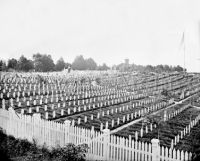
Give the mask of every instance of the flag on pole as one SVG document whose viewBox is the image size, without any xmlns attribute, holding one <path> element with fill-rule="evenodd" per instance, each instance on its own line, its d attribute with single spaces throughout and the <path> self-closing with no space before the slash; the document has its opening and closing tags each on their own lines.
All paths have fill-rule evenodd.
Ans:
<svg viewBox="0 0 200 161">
<path fill-rule="evenodd" d="M 179 51 L 183 49 L 184 57 L 184 63 L 183 61 L 184 70 L 185 72 L 185 32 L 183 32 L 180 43 L 179 47 Z"/>
<path fill-rule="evenodd" d="M 181 40 L 179 47 L 179 51 L 180 49 L 183 45 L 185 42 L 185 36 L 184 32 L 183 32 Z"/>
</svg>

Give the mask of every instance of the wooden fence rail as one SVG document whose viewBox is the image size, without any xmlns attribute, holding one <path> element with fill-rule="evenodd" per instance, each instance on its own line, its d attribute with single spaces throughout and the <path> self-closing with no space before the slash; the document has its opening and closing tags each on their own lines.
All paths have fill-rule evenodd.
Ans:
<svg viewBox="0 0 200 161">
<path fill-rule="evenodd" d="M 41 119 L 39 114 L 33 114 L 33 116 L 30 116 L 16 113 L 12 108 L 8 108 L 10 110 L 0 109 L 0 127 L 3 128 L 8 135 L 12 135 L 17 138 L 26 139 L 32 142 L 34 138 L 39 146 L 45 143 L 49 148 L 54 147 L 58 145 L 63 146 L 68 143 L 72 143 L 76 145 L 86 143 L 89 147 L 88 153 L 86 155 L 86 160 L 100 160 L 123 161 L 186 161 L 191 160 L 191 153 L 186 152 L 173 149 L 170 149 L 166 147 L 160 147 L 158 139 L 152 139 L 151 143 L 146 143 L 134 140 L 130 138 L 128 139 L 110 134 L 110 129 L 105 129 L 101 132 L 98 131 L 71 126 L 68 120 L 63 124 L 57 122 L 45 120 Z"/>
</svg>

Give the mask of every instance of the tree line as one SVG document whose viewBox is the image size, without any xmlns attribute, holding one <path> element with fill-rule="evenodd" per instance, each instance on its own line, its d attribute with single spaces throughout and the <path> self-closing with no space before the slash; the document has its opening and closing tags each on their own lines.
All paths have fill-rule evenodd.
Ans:
<svg viewBox="0 0 200 161">
<path fill-rule="evenodd" d="M 7 63 L 6 61 L 0 60 L 0 71 L 22 71 L 27 72 L 31 71 L 42 72 L 61 71 L 68 68 L 75 70 L 106 70 L 111 69 L 104 63 L 101 65 L 97 65 L 97 63 L 91 58 L 86 59 L 81 55 L 76 56 L 74 60 L 71 64 L 67 62 L 66 63 L 62 57 L 55 63 L 54 62 L 51 56 L 51 55 L 36 53 L 38 54 L 33 54 L 32 59 L 28 59 L 23 55 L 22 54 L 18 60 L 14 58 L 8 59 Z M 132 64 L 121 63 L 117 65 L 115 65 L 111 68 L 114 69 L 122 71 L 129 71 L 129 72 L 133 71 L 144 72 L 142 73 L 149 72 L 161 73 L 164 72 L 175 72 L 173 71 L 181 72 L 185 69 L 178 65 L 177 66 L 161 65 L 154 66 L 150 65 L 145 65 L 147 66 Z"/>
<path fill-rule="evenodd" d="M 72 69 L 81 70 L 106 70 L 110 69 L 104 62 L 103 64 L 98 66 L 96 62 L 91 58 L 85 59 L 84 58 L 82 55 L 78 55 L 80 56 L 77 56 L 74 60 L 72 64 Z"/>
<path fill-rule="evenodd" d="M 119 64 L 114 67 L 116 70 L 125 71 L 138 71 L 144 73 L 154 72 L 154 73 L 171 72 L 176 72 L 174 71 L 181 72 L 186 71 L 186 69 L 185 69 L 179 65 L 175 66 L 163 65 L 162 64 L 154 66 L 150 65 L 142 65 L 130 64 L 128 65 L 124 63 L 120 63 L 122 64 Z"/>
<path fill-rule="evenodd" d="M 91 58 L 86 59 L 81 55 L 77 56 L 72 63 L 71 65 L 70 63 L 63 61 L 65 60 L 61 57 L 55 64 L 54 62 L 51 56 L 51 55 L 36 53 L 38 54 L 33 54 L 32 59 L 28 59 L 23 55 L 22 54 L 18 60 L 14 58 L 8 59 L 8 61 L 6 62 L 2 60 L 0 60 L 0 71 L 22 71 L 26 72 L 33 71 L 42 72 L 61 71 L 66 68 L 71 68 L 74 70 L 107 70 L 110 68 L 104 63 L 101 65 L 97 65 L 97 63 Z"/>
</svg>

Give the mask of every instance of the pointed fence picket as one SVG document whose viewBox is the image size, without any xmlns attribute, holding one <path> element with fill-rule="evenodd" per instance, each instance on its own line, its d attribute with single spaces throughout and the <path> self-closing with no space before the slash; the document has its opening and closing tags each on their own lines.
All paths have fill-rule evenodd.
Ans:
<svg viewBox="0 0 200 161">
<path fill-rule="evenodd" d="M 32 116 L 28 115 L 18 114 L 10 107 L 8 111 L 4 109 L 0 109 L 0 127 L 3 128 L 8 135 L 12 135 L 16 138 L 27 139 L 32 142 L 34 138 L 39 146 L 45 144 L 50 148 L 59 145 L 62 147 L 68 143 L 72 143 L 76 145 L 83 144 L 88 144 L 89 149 L 86 155 L 86 160 L 99 160 L 124 161 L 122 160 L 129 161 L 135 160 L 140 161 L 187 161 L 191 159 L 191 153 L 181 151 L 174 149 L 173 150 L 159 145 L 158 141 L 150 143 L 146 143 L 139 141 L 132 140 L 130 136 L 129 139 L 125 138 L 119 136 L 111 135 L 109 129 L 104 129 L 102 133 L 94 130 L 87 129 L 74 126 L 71 126 L 69 121 L 66 121 L 64 124 L 56 122 L 40 119 L 40 115 L 36 114 Z"/>
</svg>

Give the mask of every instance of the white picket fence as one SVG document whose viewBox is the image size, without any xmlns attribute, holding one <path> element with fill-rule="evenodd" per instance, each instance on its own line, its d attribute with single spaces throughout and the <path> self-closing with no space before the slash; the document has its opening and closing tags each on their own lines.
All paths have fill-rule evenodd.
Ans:
<svg viewBox="0 0 200 161">
<path fill-rule="evenodd" d="M 17 114 L 11 107 L 8 111 L 4 109 L 0 109 L 0 127 L 4 129 L 8 135 L 12 135 L 17 138 L 27 139 L 30 141 L 36 140 L 38 145 L 43 145 L 44 143 L 49 147 L 54 147 L 58 145 L 63 146 L 68 143 L 73 143 L 77 145 L 85 143 L 89 145 L 89 150 L 86 156 L 86 160 L 102 160 L 125 161 L 184 161 L 191 160 L 191 153 L 181 151 L 173 149 L 173 150 L 166 147 L 159 147 L 159 139 L 152 139 L 152 143 L 146 143 L 138 141 L 134 141 L 132 138 L 127 139 L 114 135 L 110 135 L 110 129 L 104 129 L 103 132 L 98 132 L 93 130 L 70 126 L 70 122 L 68 120 L 63 124 L 51 121 L 40 119 L 40 115 L 36 114 L 29 116 L 21 114 Z"/>
</svg>

